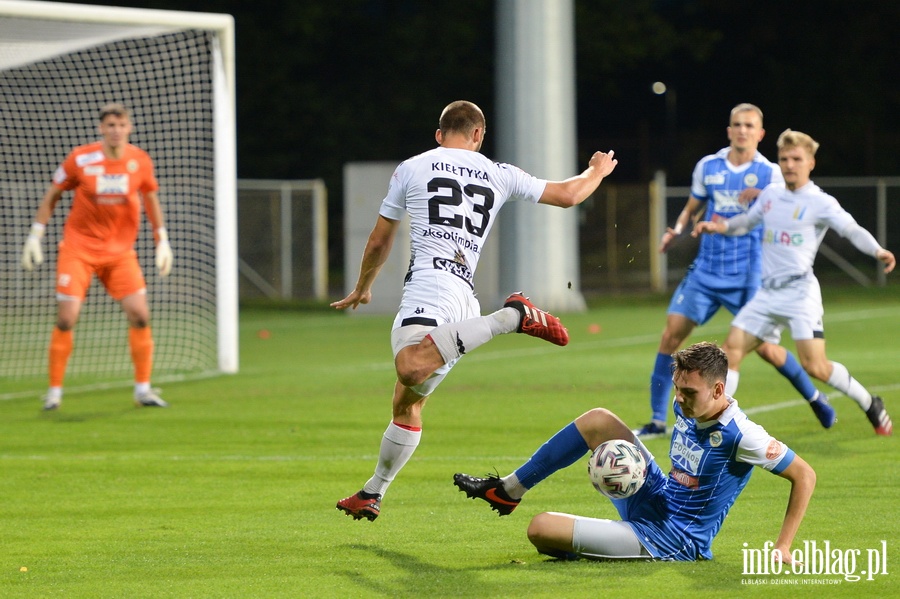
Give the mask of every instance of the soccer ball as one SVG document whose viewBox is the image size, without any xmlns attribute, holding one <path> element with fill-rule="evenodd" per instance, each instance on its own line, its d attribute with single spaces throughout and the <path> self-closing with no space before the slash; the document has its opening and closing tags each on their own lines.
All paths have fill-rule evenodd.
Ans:
<svg viewBox="0 0 900 599">
<path fill-rule="evenodd" d="M 596 448 L 590 457 L 588 464 L 588 473 L 594 487 L 602 494 L 613 499 L 621 499 L 629 497 L 638 491 L 644 483 L 647 470 L 647 461 L 636 445 L 630 442 L 620 439 L 615 439 L 603 443 Z"/>
</svg>

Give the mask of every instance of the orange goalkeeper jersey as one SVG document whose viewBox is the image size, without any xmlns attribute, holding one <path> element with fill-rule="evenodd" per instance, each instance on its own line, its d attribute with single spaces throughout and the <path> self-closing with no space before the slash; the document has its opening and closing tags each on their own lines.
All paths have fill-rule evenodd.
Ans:
<svg viewBox="0 0 900 599">
<path fill-rule="evenodd" d="M 133 248 L 139 229 L 142 193 L 157 191 L 158 183 L 154 175 L 152 160 L 146 152 L 135 146 L 127 144 L 120 159 L 110 159 L 103 153 L 101 141 L 74 148 L 54 174 L 53 183 L 63 190 L 75 190 L 72 206 L 64 227 L 63 238 L 67 247 L 80 252 L 86 252 L 97 258 L 118 256 Z"/>
</svg>

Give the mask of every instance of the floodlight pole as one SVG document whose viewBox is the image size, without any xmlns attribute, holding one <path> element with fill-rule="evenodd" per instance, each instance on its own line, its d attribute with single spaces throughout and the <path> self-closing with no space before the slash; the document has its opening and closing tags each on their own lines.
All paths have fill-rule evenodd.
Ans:
<svg viewBox="0 0 900 599">
<path fill-rule="evenodd" d="M 497 61 L 497 160 L 514 164 L 540 178 L 562 180 L 580 172 L 576 159 L 577 142 L 576 129 L 574 49 L 574 0 L 496 0 Z M 514 201 L 503 208 L 504 215 L 498 223 L 500 245 L 498 291 L 503 295 L 523 289 L 541 306 L 553 311 L 583 311 L 585 304 L 580 287 L 578 252 L 578 208 L 565 210 L 547 206 L 526 206 Z"/>
</svg>

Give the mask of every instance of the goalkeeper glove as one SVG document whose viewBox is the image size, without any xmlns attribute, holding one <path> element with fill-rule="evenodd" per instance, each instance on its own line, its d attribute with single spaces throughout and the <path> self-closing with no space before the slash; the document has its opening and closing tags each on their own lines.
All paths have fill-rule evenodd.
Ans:
<svg viewBox="0 0 900 599">
<path fill-rule="evenodd" d="M 164 277 L 170 273 L 173 262 L 173 254 L 169 243 L 166 229 L 161 227 L 156 232 L 158 241 L 156 245 L 155 256 L 155 262 L 161 276 Z"/>
<path fill-rule="evenodd" d="M 43 256 L 41 246 L 41 239 L 44 235 L 45 225 L 35 222 L 32 226 L 23 248 L 21 263 L 24 269 L 31 271 L 36 266 L 40 265 L 43 261 Z"/>
</svg>

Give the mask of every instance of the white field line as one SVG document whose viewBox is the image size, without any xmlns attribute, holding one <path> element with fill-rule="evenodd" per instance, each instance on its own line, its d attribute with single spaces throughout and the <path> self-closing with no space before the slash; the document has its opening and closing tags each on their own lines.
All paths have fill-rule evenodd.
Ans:
<svg viewBox="0 0 900 599">
<path fill-rule="evenodd" d="M 202 454 L 193 456 L 171 456 L 155 457 L 155 461 L 182 462 L 222 463 L 235 462 L 279 463 L 304 462 L 336 462 L 364 460 L 373 461 L 377 459 L 378 455 L 335 455 L 329 456 L 317 455 L 263 456 Z M 118 453 L 114 455 L 67 455 L 63 460 L 84 462 L 95 461 L 120 461 L 145 460 L 146 456 L 140 454 Z M 797 407 L 806 403 L 802 398 L 772 404 L 741 409 L 748 415 L 775 411 Z M 23 455 L 0 454 L 0 460 L 25 460 L 36 461 L 59 460 L 57 456 L 41 455 Z M 458 462 L 464 459 L 457 456 L 435 456 L 421 457 L 416 460 L 434 462 Z M 526 459 L 526 456 L 489 456 L 477 458 L 480 460 L 495 461 L 513 461 Z M 877 392 L 899 389 L 900 383 L 870 388 Z M 829 397 L 837 397 L 843 395 L 834 391 Z M 466 456 L 465 460 L 474 459 Z"/>
<path fill-rule="evenodd" d="M 661 333 L 653 333 L 615 339 L 601 339 L 581 343 L 568 347 L 566 351 L 584 352 L 607 348 L 626 347 L 658 342 Z M 488 353 L 476 353 L 466 357 L 468 363 L 493 361 L 544 355 L 560 350 L 545 344 L 535 346 Z M 826 315 L 826 323 L 831 322 L 848 322 L 898 316 L 898 310 L 890 308 L 842 312 Z M 133 383 L 124 381 L 65 387 L 66 395 L 113 389 L 130 387 Z M 207 372 L 194 375 L 175 375 L 154 378 L 154 384 L 198 380 L 220 376 L 218 372 Z M 373 372 L 393 370 L 393 364 L 389 359 L 377 362 L 355 365 L 355 369 Z M 0 401 L 34 397 L 35 390 L 0 394 Z M 716 335 L 725 335 L 728 331 L 728 327 L 700 328 L 706 338 Z M 322 369 L 324 371 L 345 371 L 347 365 L 336 365 L 335 367 Z M 245 369 L 244 373 L 252 372 Z"/>
</svg>

